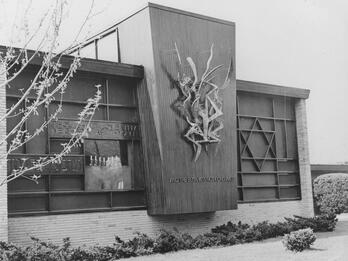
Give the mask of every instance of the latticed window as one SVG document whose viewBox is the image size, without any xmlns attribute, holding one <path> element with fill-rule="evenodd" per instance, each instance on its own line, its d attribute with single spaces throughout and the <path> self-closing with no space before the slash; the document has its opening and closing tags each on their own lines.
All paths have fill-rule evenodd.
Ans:
<svg viewBox="0 0 348 261">
<path fill-rule="evenodd" d="M 32 171 L 9 183 L 9 215 L 21 215 L 47 213 L 72 212 L 84 210 L 110 210 L 145 206 L 143 171 L 143 161 L 141 155 L 139 124 L 136 97 L 137 80 L 125 77 L 78 72 L 70 82 L 62 98 L 63 110 L 58 116 L 58 121 L 50 123 L 48 129 L 32 140 L 11 153 L 8 158 L 8 173 L 22 166 L 29 166 L 40 157 L 57 154 L 63 149 L 62 144 L 67 143 L 76 125 L 78 116 L 89 98 L 93 97 L 96 91 L 95 85 L 100 85 L 102 96 L 99 107 L 93 118 L 89 135 L 80 146 L 74 147 L 67 156 L 63 158 L 61 164 L 51 164 L 40 171 Z M 9 108 L 19 100 L 23 92 L 23 88 L 28 87 L 37 70 L 34 66 L 24 72 L 7 87 L 7 107 Z M 43 106 L 38 109 L 38 114 L 31 116 L 24 126 L 31 134 L 51 115 L 55 112 L 60 102 L 59 93 L 48 107 Z M 7 129 L 8 133 L 20 120 L 22 107 L 29 106 L 35 96 L 34 92 L 18 109 L 14 117 L 9 117 L 7 121 Z M 33 174 L 41 174 L 37 184 L 24 176 Z"/>
<path fill-rule="evenodd" d="M 294 106 L 294 99 L 278 96 L 272 96 L 248 93 L 244 92 L 239 92 L 237 101 L 238 147 L 239 152 L 238 159 L 238 183 L 239 201 L 246 202 L 257 201 L 301 199 L 298 159 L 296 133 L 296 126 Z"/>
</svg>

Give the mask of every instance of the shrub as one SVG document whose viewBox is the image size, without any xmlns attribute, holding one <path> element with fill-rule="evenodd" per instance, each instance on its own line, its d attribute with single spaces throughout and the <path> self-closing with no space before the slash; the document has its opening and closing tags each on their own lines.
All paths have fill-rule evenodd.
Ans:
<svg viewBox="0 0 348 261">
<path fill-rule="evenodd" d="M 126 241 L 121 240 L 119 237 L 115 237 L 114 245 L 108 246 L 79 247 L 75 248 L 71 246 L 70 240 L 66 238 L 61 246 L 41 241 L 32 237 L 33 244 L 25 248 L 9 243 L 0 242 L 0 259 L 6 261 L 22 261 L 29 260 L 36 261 L 40 260 L 51 261 L 73 261 L 77 260 L 90 261 L 110 261 L 125 258 L 152 254 L 155 253 L 163 253 L 187 249 L 212 247 L 230 245 L 255 241 L 283 235 L 299 229 L 310 228 L 315 231 L 332 231 L 335 227 L 337 220 L 334 214 L 318 216 L 313 218 L 307 218 L 296 216 L 293 218 L 286 218 L 284 222 L 280 222 L 273 224 L 265 221 L 252 226 L 239 222 L 236 224 L 230 222 L 212 229 L 211 233 L 207 233 L 193 237 L 191 235 L 181 233 L 177 230 L 171 231 L 162 230 L 156 238 L 151 238 L 144 234 L 137 233 L 134 238 Z M 293 237 L 288 236 L 287 244 L 292 244 Z M 299 249 L 295 243 L 295 249 Z"/>
<path fill-rule="evenodd" d="M 203 248 L 217 246 L 221 246 L 232 245 L 236 244 L 237 240 L 234 234 L 231 233 L 227 235 L 220 233 L 206 233 L 202 235 L 199 235 L 193 239 L 193 247 L 196 248 Z"/>
<path fill-rule="evenodd" d="M 130 240 L 128 244 L 131 245 L 134 252 L 136 256 L 144 255 L 148 255 L 153 253 L 154 244 L 154 240 L 146 235 L 147 234 L 137 233 L 135 237 L 131 240 Z"/>
<path fill-rule="evenodd" d="M 237 241 L 244 242 L 248 242 L 270 238 L 284 235 L 293 231 L 306 228 L 310 228 L 317 232 L 322 232 L 333 231 L 336 225 L 337 221 L 336 215 L 331 213 L 332 214 L 328 214 L 307 218 L 309 217 L 294 216 L 294 218 L 285 218 L 285 222 L 279 222 L 272 224 L 267 221 L 261 222 L 251 227 L 247 224 L 240 223 L 234 225 L 231 221 L 226 224 L 218 226 L 212 229 L 212 232 L 227 235 L 233 234 Z"/>
<path fill-rule="evenodd" d="M 181 250 L 185 249 L 189 249 L 193 248 L 193 239 L 190 235 L 186 234 L 182 234 L 177 231 L 172 231 L 162 230 L 157 238 L 155 239 L 154 244 L 153 252 L 158 253 L 164 253 L 168 252 Z"/>
<path fill-rule="evenodd" d="M 244 230 L 249 228 L 250 226 L 251 225 L 241 223 L 241 221 L 240 221 L 236 224 L 235 224 L 230 221 L 226 223 L 228 224 L 222 224 L 224 225 L 217 226 L 214 228 L 212 230 L 213 233 L 221 233 L 227 235 L 232 232 L 236 232 L 236 231 L 241 229 Z"/>
<path fill-rule="evenodd" d="M 299 252 L 303 251 L 304 249 L 308 249 L 313 244 L 316 239 L 312 229 L 308 228 L 304 229 L 292 232 L 289 234 L 284 235 L 282 242 L 286 248 L 292 251 Z"/>
<path fill-rule="evenodd" d="M 322 213 L 331 213 L 340 214 L 348 209 L 348 174 L 342 174 L 339 173 L 335 174 L 328 174 L 320 176 L 314 180 L 313 187 L 314 185 L 314 197 L 319 208 Z"/>
<path fill-rule="evenodd" d="M 289 228 L 288 232 L 309 227 L 309 228 L 313 229 L 314 232 L 324 232 L 333 231 L 335 227 L 338 220 L 337 219 L 335 214 L 331 213 L 327 214 L 326 214 L 313 217 L 310 218 L 298 216 L 293 216 L 296 218 L 285 218 L 289 226 Z"/>
</svg>

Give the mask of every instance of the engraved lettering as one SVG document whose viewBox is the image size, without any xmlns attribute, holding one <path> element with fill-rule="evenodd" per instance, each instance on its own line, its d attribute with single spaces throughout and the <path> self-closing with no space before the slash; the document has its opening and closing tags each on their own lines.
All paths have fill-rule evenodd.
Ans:
<svg viewBox="0 0 348 261">
<path fill-rule="evenodd" d="M 133 123 L 111 122 L 90 122 L 91 131 L 87 134 L 89 138 L 103 139 L 139 139 L 139 133 L 137 124 Z M 75 130 L 77 125 L 77 121 L 73 120 L 60 120 L 50 123 L 49 132 L 51 137 L 65 138 L 69 138 Z M 81 131 L 85 127 L 83 123 L 80 127 Z"/>
<path fill-rule="evenodd" d="M 177 177 L 175 178 L 169 178 L 169 183 L 214 183 L 229 182 L 233 182 L 233 177 Z"/>
</svg>

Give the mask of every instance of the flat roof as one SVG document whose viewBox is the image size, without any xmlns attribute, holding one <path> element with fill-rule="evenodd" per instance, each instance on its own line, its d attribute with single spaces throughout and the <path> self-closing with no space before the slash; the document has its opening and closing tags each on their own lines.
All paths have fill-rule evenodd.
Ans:
<svg viewBox="0 0 348 261">
<path fill-rule="evenodd" d="M 140 65 L 134 65 L 101 60 L 86 58 L 81 58 L 81 66 L 76 70 L 80 71 L 97 73 L 117 76 L 121 76 L 142 79 L 144 76 L 144 68 Z M 283 96 L 295 98 L 307 99 L 311 90 L 271 84 L 249 81 L 237 79 L 236 84 L 237 91 L 249 92 L 259 94 L 265 94 Z M 74 56 L 69 55 L 64 55 L 60 58 L 61 68 L 68 69 L 73 61 Z M 44 52 L 38 52 L 34 58 L 30 61 L 30 65 L 34 65 L 41 66 L 44 55 Z M 34 56 L 35 51 L 31 50 L 27 50 L 28 57 Z M 0 52 L 6 52 L 8 47 L 0 46 Z M 15 52 L 20 52 L 20 49 L 14 48 Z"/>
<path fill-rule="evenodd" d="M 141 79 L 144 77 L 144 70 L 143 66 L 138 65 L 134 65 L 122 63 L 117 63 L 108 61 L 86 58 L 81 58 L 81 66 L 79 66 L 77 70 L 80 71 L 97 73 L 118 76 L 122 76 Z M 36 65 L 40 66 L 42 63 L 45 52 L 37 52 L 36 55 L 34 50 L 26 50 L 29 58 L 35 55 L 29 64 L 32 65 Z M 74 59 L 74 56 L 68 55 L 62 55 L 60 59 L 61 68 L 65 69 L 69 68 Z M 4 46 L 0 46 L 0 53 L 6 52 L 9 47 Z M 15 52 L 18 55 L 22 49 L 14 48 Z"/>
<path fill-rule="evenodd" d="M 271 84 L 257 82 L 242 80 L 237 80 L 237 91 L 242 91 L 261 94 L 265 94 L 283 96 L 295 98 L 307 99 L 309 97 L 310 91 L 311 90 L 305 89 L 297 88 Z"/>
</svg>

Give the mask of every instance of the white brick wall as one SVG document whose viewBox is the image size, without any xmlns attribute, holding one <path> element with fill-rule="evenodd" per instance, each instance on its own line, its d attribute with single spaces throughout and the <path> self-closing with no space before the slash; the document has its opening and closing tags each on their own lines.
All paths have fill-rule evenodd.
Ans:
<svg viewBox="0 0 348 261">
<path fill-rule="evenodd" d="M 8 235 L 8 228 L 7 207 L 7 184 L 0 186 L 0 241 L 7 241 Z M 6 111 L 6 100 L 5 85 L 0 88 L 0 115 L 4 115 Z M 6 177 L 7 173 L 7 165 L 6 158 L 0 158 L 0 182 Z M 6 133 L 6 121 L 2 121 L 0 124 L 0 140 L 3 140 Z M 5 80 L 6 74 L 4 74 L 4 67 L 0 62 L 0 86 Z M 0 157 L 4 156 L 6 152 L 6 144 L 2 144 L 0 147 Z"/>
<path fill-rule="evenodd" d="M 30 236 L 34 236 L 44 240 L 49 240 L 53 242 L 61 243 L 63 237 L 70 237 L 74 245 L 91 244 L 97 243 L 104 245 L 112 243 L 115 235 L 125 239 L 132 237 L 136 231 L 142 232 L 153 236 L 162 228 L 171 229 L 175 227 L 184 232 L 188 232 L 194 235 L 201 233 L 208 232 L 210 228 L 227 222 L 231 220 L 235 222 L 240 220 L 247 223 L 255 223 L 260 221 L 269 220 L 272 222 L 280 220 L 284 217 L 290 217 L 295 214 L 304 216 L 308 215 L 308 210 L 303 205 L 303 201 L 290 201 L 286 202 L 249 204 L 240 204 L 237 210 L 221 211 L 209 213 L 182 215 L 160 216 L 156 217 L 148 216 L 145 210 L 91 213 L 61 215 L 9 218 L 9 241 L 24 244 L 30 243 Z"/>
<path fill-rule="evenodd" d="M 210 213 L 183 215 L 160 216 L 156 217 L 148 216 L 145 210 L 131 211 L 107 212 L 60 215 L 41 216 L 33 217 L 18 217 L 9 219 L 9 241 L 24 244 L 30 243 L 29 237 L 34 236 L 44 240 L 50 240 L 59 244 L 64 237 L 70 237 L 74 245 L 89 244 L 98 243 L 102 245 L 113 243 L 115 234 L 125 239 L 130 238 L 137 231 L 152 235 L 156 234 L 161 228 L 171 229 L 175 227 L 184 232 L 188 232 L 194 235 L 201 233 L 208 232 L 212 227 L 225 223 L 230 220 L 235 222 L 240 221 L 248 223 L 254 223 L 266 220 L 273 222 L 280 220 L 284 217 L 292 217 L 293 215 L 310 216 L 314 216 L 308 147 L 305 100 L 298 100 L 295 106 L 297 123 L 297 133 L 299 156 L 301 182 L 302 200 L 294 201 L 275 202 L 246 204 L 239 204 L 238 209 L 236 210 L 221 211 Z"/>
<path fill-rule="evenodd" d="M 300 178 L 301 186 L 302 202 L 302 206 L 309 217 L 314 215 L 313 200 L 312 188 L 311 173 L 309 153 L 308 134 L 307 122 L 306 107 L 306 101 L 303 99 L 298 99 L 295 104 L 296 126 L 297 134 L 298 152 L 299 162 Z"/>
</svg>

